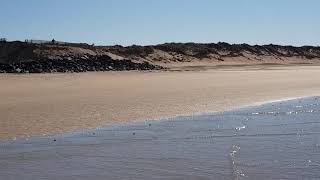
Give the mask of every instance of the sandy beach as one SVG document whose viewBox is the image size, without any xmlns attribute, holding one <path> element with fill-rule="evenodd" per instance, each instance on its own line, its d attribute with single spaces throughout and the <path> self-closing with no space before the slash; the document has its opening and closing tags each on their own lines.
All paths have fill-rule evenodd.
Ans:
<svg viewBox="0 0 320 180">
<path fill-rule="evenodd" d="M 208 112 L 223 111 L 243 106 L 274 100 L 305 96 L 315 96 L 320 95 L 320 66 L 294 65 L 296 66 L 255 65 L 251 66 L 228 66 L 209 68 L 204 69 L 200 67 L 186 68 L 182 70 L 150 72 L 103 72 L 81 73 L 51 74 L 26 74 L 22 75 L 6 74 L 0 75 L 0 120 L 0 139 L 4 140 L 16 138 L 67 132 L 87 128 L 92 128 L 109 124 L 142 121 L 150 119 L 156 119 L 181 115 L 189 115 Z"/>
</svg>

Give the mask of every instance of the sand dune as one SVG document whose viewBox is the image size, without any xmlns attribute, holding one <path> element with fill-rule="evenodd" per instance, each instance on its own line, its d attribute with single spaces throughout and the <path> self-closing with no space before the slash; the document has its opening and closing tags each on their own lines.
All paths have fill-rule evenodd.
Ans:
<svg viewBox="0 0 320 180">
<path fill-rule="evenodd" d="M 320 94 L 320 66 L 285 66 L 258 65 L 254 66 L 228 66 L 200 71 L 200 67 L 189 69 L 193 71 L 153 72 L 97 72 L 73 74 L 28 74 L 22 75 L 4 74 L 0 75 L 0 98 L 0 136 L 2 140 L 20 137 L 57 133 L 101 126 L 109 123 L 130 122 L 149 119 L 154 119 L 184 114 L 189 114 L 216 111 L 222 111 L 241 106 L 264 101 L 301 96 L 312 96 Z"/>
</svg>

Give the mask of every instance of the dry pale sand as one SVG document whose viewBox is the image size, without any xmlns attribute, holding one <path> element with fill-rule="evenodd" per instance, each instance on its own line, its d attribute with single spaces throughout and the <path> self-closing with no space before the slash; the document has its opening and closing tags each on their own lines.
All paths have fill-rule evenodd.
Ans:
<svg viewBox="0 0 320 180">
<path fill-rule="evenodd" d="M 222 111 L 237 107 L 265 101 L 302 96 L 314 96 L 320 94 L 320 66 L 278 66 L 230 66 L 211 69 L 204 71 L 194 71 L 198 69 L 193 67 L 192 71 L 168 72 L 110 72 L 67 74 L 36 74 L 18 75 L 6 74 L 0 75 L 0 139 L 4 140 L 13 138 L 64 132 L 85 128 L 95 127 L 111 123 L 128 122 L 174 116 L 184 114 L 190 114 L 213 111 Z"/>
</svg>

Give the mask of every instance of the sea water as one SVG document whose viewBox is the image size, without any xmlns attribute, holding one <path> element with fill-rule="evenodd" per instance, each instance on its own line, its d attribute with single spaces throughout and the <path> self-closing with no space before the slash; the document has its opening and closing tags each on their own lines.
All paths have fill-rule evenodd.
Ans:
<svg viewBox="0 0 320 180">
<path fill-rule="evenodd" d="M 11 180 L 57 179 L 61 180 L 80 179 L 184 179 L 257 179 L 261 180 L 274 179 L 320 179 L 320 98 L 316 97 L 270 103 L 255 107 L 249 107 L 231 111 L 219 113 L 180 117 L 159 121 L 148 121 L 141 123 L 111 126 L 61 135 L 46 137 L 36 137 L 26 140 L 19 140 L 0 143 L 0 179 Z"/>
</svg>

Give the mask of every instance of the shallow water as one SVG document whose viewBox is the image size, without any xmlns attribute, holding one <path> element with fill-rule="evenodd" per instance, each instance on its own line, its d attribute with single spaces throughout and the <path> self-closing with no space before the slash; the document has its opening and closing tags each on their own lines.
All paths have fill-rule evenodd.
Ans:
<svg viewBox="0 0 320 180">
<path fill-rule="evenodd" d="M 278 179 L 320 179 L 320 98 L 315 97 L 270 103 L 261 106 L 244 108 L 228 112 L 189 117 L 181 117 L 160 121 L 150 121 L 135 124 L 114 126 L 49 137 L 36 137 L 29 140 L 17 140 L 0 144 L 0 179 L 21 179 L 25 180 L 42 179 L 136 179 Z"/>
</svg>

